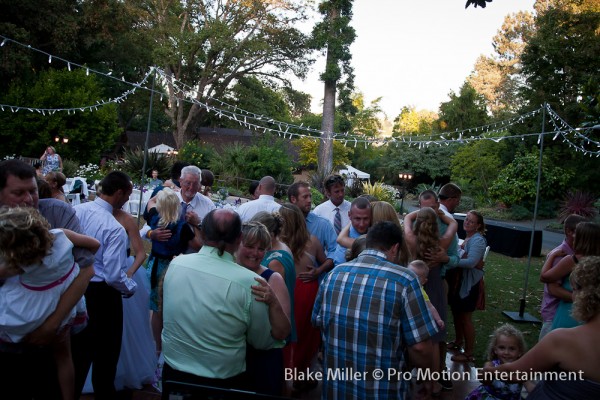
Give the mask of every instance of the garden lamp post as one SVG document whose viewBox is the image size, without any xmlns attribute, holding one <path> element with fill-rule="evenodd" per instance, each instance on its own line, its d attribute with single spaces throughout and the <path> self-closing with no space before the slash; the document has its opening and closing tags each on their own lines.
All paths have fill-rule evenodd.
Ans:
<svg viewBox="0 0 600 400">
<path fill-rule="evenodd" d="M 406 187 L 413 177 L 413 173 L 411 172 L 402 172 L 398 174 L 401 182 L 401 199 L 400 212 L 403 213 L 403 203 L 405 195 L 406 189 Z"/>
</svg>

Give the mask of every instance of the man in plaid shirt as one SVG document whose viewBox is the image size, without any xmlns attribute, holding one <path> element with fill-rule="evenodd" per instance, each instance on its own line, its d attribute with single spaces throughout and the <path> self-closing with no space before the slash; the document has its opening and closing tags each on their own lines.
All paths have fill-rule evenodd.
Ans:
<svg viewBox="0 0 600 400">
<path fill-rule="evenodd" d="M 412 367 L 425 369 L 431 367 L 432 347 L 429 338 L 437 332 L 437 328 L 423 298 L 418 279 L 411 271 L 396 264 L 402 241 L 402 232 L 398 226 L 390 222 L 380 222 L 371 228 L 367 236 L 367 248 L 353 261 L 336 266 L 321 285 L 312 314 L 312 323 L 321 329 L 324 343 L 325 356 L 322 399 L 404 399 L 409 387 L 410 370 L 406 368 L 407 360 Z M 405 360 L 406 350 L 409 359 Z"/>
</svg>

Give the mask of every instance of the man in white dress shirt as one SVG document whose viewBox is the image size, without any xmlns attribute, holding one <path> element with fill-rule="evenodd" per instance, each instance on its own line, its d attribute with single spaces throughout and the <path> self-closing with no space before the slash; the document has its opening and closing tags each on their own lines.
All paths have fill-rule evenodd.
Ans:
<svg viewBox="0 0 600 400">
<path fill-rule="evenodd" d="M 329 220 L 339 236 L 339 234 L 341 229 L 350 223 L 349 215 L 351 204 L 350 202 L 344 199 L 345 191 L 345 182 L 342 176 L 335 174 L 330 176 L 326 179 L 324 184 L 325 194 L 329 200 L 317 206 L 313 211 L 317 215 Z"/>
<path fill-rule="evenodd" d="M 265 176 L 260 181 L 255 193 L 259 193 L 259 197 L 255 200 L 250 201 L 243 204 L 239 207 L 237 211 L 241 218 L 242 222 L 247 222 L 256 214 L 261 211 L 273 212 L 278 210 L 282 206 L 274 200 L 274 196 L 276 185 L 275 179 L 270 176 Z"/>
<path fill-rule="evenodd" d="M 134 294 L 137 286 L 135 282 L 126 275 L 128 239 L 125 229 L 113 216 L 113 210 L 121 208 L 128 200 L 133 188 L 130 177 L 121 171 L 112 171 L 101 181 L 102 193 L 92 202 L 83 203 L 74 207 L 84 233 L 100 241 L 100 248 L 95 255 L 94 264 L 94 275 L 86 291 L 86 299 L 89 321 L 87 326 L 83 331 L 72 338 L 73 359 L 75 367 L 75 398 L 79 398 L 90 367 L 93 364 L 92 381 L 95 399 L 116 399 L 116 391 L 114 383 L 121 345 L 123 321 L 122 296 L 128 297 Z"/>
</svg>

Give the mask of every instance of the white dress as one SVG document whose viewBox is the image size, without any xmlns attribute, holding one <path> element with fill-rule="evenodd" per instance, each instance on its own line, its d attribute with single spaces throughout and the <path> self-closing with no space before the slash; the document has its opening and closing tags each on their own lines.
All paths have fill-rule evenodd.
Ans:
<svg viewBox="0 0 600 400">
<path fill-rule="evenodd" d="M 115 380 L 115 390 L 121 390 L 125 388 L 136 389 L 141 389 L 144 384 L 154 383 L 157 360 L 154 340 L 152 335 L 148 308 L 150 288 L 145 269 L 142 267 L 134 274 L 133 278 L 137 284 L 137 291 L 132 297 L 123 299 L 123 330 L 121 350 Z M 83 393 L 93 393 L 93 388 L 91 381 L 92 367 L 90 370 L 83 389 Z M 127 269 L 133 262 L 134 257 L 129 257 Z"/>
<path fill-rule="evenodd" d="M 78 274 L 80 269 L 75 262 L 72 252 L 73 245 L 61 229 L 53 229 L 49 231 L 54 235 L 54 242 L 49 254 L 38 264 L 21 267 L 25 272 L 21 275 L 10 278 L 0 287 L 0 340 L 15 343 L 21 341 L 23 337 L 41 325 L 52 312 L 54 312 L 61 296 Z M 85 315 L 85 301 L 82 299 L 62 323 L 61 327 L 73 322 L 76 316 Z"/>
</svg>

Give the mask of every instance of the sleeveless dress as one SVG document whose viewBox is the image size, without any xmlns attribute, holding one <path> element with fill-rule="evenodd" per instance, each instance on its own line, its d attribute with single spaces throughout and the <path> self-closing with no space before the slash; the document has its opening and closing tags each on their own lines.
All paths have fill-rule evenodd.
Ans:
<svg viewBox="0 0 600 400">
<path fill-rule="evenodd" d="M 493 380 L 490 385 L 481 385 L 466 396 L 465 400 L 492 400 L 496 399 L 507 400 L 521 400 L 522 383 L 510 383 L 498 380 Z M 500 360 L 493 360 L 492 363 L 494 367 L 501 365 Z"/>
<path fill-rule="evenodd" d="M 46 157 L 46 161 L 45 165 L 43 169 L 43 173 L 44 175 L 50 173 L 48 172 L 57 171 L 60 169 L 59 155 L 57 154 L 53 154 L 51 155 L 47 155 Z"/>
<path fill-rule="evenodd" d="M 285 283 L 288 290 L 290 301 L 290 309 L 291 313 L 290 317 L 291 321 L 291 331 L 290 335 L 286 340 L 287 343 L 294 342 L 297 340 L 296 325 L 294 315 L 294 292 L 296 280 L 296 275 L 293 257 L 289 252 L 281 250 L 273 250 L 266 252 L 262 262 L 261 261 L 261 266 L 268 268 L 269 263 L 272 261 L 278 261 L 283 265 L 285 273 Z"/>
<path fill-rule="evenodd" d="M 19 276 L 10 278 L 0 287 L 0 341 L 15 343 L 21 341 L 23 337 L 40 326 L 52 312 L 54 312 L 61 296 L 79 273 L 79 268 L 75 261 L 72 253 L 73 245 L 61 229 L 51 229 L 50 233 L 54 236 L 54 242 L 48 255 L 38 264 L 21 267 L 25 272 Z M 78 330 L 83 329 L 87 320 L 85 302 L 82 298 L 72 310 L 62 323 L 61 328 L 68 324 L 73 325 L 76 321 L 77 325 L 72 327 Z"/>
<path fill-rule="evenodd" d="M 553 319 L 551 330 L 559 328 L 569 328 L 576 327 L 582 324 L 576 320 L 571 316 L 572 302 L 567 302 L 560 300 L 557 307 L 555 315 Z M 562 287 L 570 292 L 574 291 L 573 290 L 570 283 L 570 274 L 563 279 Z M 576 265 L 578 262 L 577 258 L 573 255 L 572 257 Z"/>
<path fill-rule="evenodd" d="M 245 375 L 249 390 L 259 393 L 280 396 L 282 393 L 284 378 L 284 372 L 283 353 L 282 348 L 275 348 L 267 350 L 258 350 L 247 344 L 246 355 L 246 371 Z M 274 271 L 267 269 L 259 275 L 268 282 Z"/>
<path fill-rule="evenodd" d="M 121 350 L 117 366 L 117 370 L 115 378 L 115 390 L 121 390 L 126 388 L 135 389 L 141 389 L 144 384 L 154 383 L 157 360 L 154 341 L 151 330 L 148 309 L 150 287 L 143 268 L 139 268 L 133 277 L 138 286 L 135 294 L 129 298 L 123 299 L 123 328 Z M 83 389 L 83 393 L 93 393 L 93 386 L 91 382 L 92 371 L 91 367 Z M 129 256 L 126 270 L 134 263 L 134 256 Z"/>
</svg>

